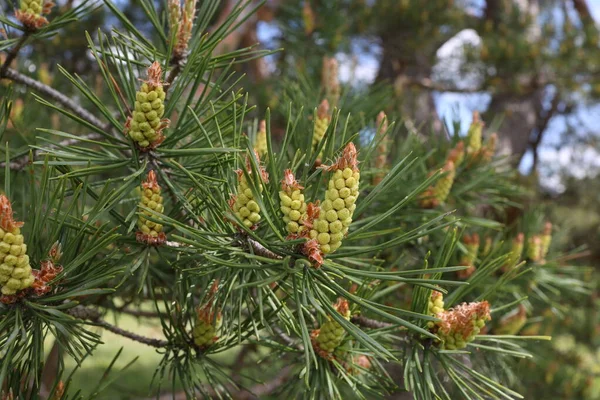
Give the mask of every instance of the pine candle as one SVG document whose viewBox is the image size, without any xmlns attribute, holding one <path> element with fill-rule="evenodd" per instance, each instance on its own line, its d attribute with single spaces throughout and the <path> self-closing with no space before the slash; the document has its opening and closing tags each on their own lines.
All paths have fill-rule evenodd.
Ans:
<svg viewBox="0 0 600 400">
<path fill-rule="evenodd" d="M 14 295 L 19 291 L 30 287 L 34 283 L 34 278 L 27 253 L 27 246 L 24 242 L 24 238 L 20 231 L 23 222 L 14 221 L 13 214 L 12 205 L 6 196 L 0 194 L 0 258 L 1 262 L 0 267 L 0 290 L 3 295 Z"/>
<path fill-rule="evenodd" d="M 313 343 L 322 356 L 328 358 L 340 345 L 346 334 L 345 329 L 336 321 L 330 316 L 329 316 L 327 321 L 317 330 L 313 334 L 315 337 Z M 345 320 L 350 320 L 350 313 L 349 304 L 347 300 L 343 298 L 339 298 L 333 307 Z"/>
<path fill-rule="evenodd" d="M 360 173 L 358 169 L 357 151 L 354 143 L 349 143 L 345 148 L 341 157 L 331 166 L 324 166 L 323 169 L 334 172 L 328 183 L 325 199 L 321 204 L 319 214 L 310 231 L 310 239 L 317 242 L 321 252 L 325 254 L 333 253 L 341 246 L 342 240 L 347 234 L 356 207 L 355 203 L 359 194 Z"/>
<path fill-rule="evenodd" d="M 163 82 L 161 81 L 162 71 L 159 62 L 154 62 L 148 69 L 148 78 L 141 86 L 139 90 L 136 94 L 136 99 L 132 115 L 128 120 L 126 124 L 126 132 L 143 152 L 156 148 L 165 138 L 162 131 L 168 126 L 169 120 L 162 119 L 165 109 L 164 102 L 166 94 L 163 88 Z"/>
<path fill-rule="evenodd" d="M 302 221 L 305 216 L 307 210 L 307 206 L 304 200 L 304 195 L 302 192 L 303 187 L 296 181 L 292 171 L 288 169 L 284 173 L 284 178 L 281 183 L 281 189 L 279 193 L 280 203 L 280 209 L 283 215 L 283 220 L 286 224 L 286 229 L 289 234 L 299 234 L 302 227 Z"/>
<path fill-rule="evenodd" d="M 157 181 L 156 175 L 154 171 L 150 171 L 146 181 L 142 183 L 141 187 L 140 212 L 139 210 L 138 224 L 139 230 L 136 236 L 137 241 L 143 243 L 150 245 L 161 245 L 166 241 L 166 237 L 163 231 L 163 225 L 158 222 L 154 222 L 148 218 L 152 218 L 160 220 L 160 214 L 164 212 L 163 198 L 161 195 L 161 189 Z M 155 212 L 142 209 L 141 207 L 145 207 Z"/>
<path fill-rule="evenodd" d="M 473 341 L 476 335 L 478 335 L 487 321 L 491 320 L 489 303 L 486 300 L 481 302 L 463 303 L 451 309 L 438 314 L 437 317 L 441 320 L 435 324 L 436 332 L 441 341 L 441 346 L 443 349 L 454 350 L 465 348 L 467 344 Z"/>
</svg>

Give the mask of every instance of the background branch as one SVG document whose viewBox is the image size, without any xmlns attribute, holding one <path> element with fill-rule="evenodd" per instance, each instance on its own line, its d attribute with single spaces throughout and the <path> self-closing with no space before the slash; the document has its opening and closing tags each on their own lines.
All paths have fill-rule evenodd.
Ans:
<svg viewBox="0 0 600 400">
<path fill-rule="evenodd" d="M 7 68 L 0 76 L 0 78 L 6 78 L 29 87 L 34 90 L 49 97 L 58 102 L 73 112 L 78 116 L 93 125 L 106 130 L 107 125 L 101 121 L 91 113 L 79 105 L 75 101 L 49 86 L 22 74 L 10 68 Z"/>
<path fill-rule="evenodd" d="M 26 42 L 30 35 L 30 32 L 25 32 L 21 37 L 17 43 L 8 53 L 6 58 L 4 62 L 0 68 L 0 78 L 4 76 L 5 73 L 10 66 L 10 65 L 16 58 L 19 52 Z"/>
<path fill-rule="evenodd" d="M 133 333 L 113 325 L 103 320 L 99 311 L 81 306 L 77 306 L 70 310 L 69 309 L 69 314 L 77 318 L 90 321 L 95 325 L 102 327 L 116 334 L 147 345 L 158 348 L 169 347 L 169 342 L 165 340 L 150 338 Z"/>
<path fill-rule="evenodd" d="M 365 317 L 360 315 L 356 315 L 351 317 L 351 322 L 355 324 L 360 326 L 365 327 L 376 329 L 387 328 L 393 326 L 393 324 L 371 319 Z"/>
</svg>

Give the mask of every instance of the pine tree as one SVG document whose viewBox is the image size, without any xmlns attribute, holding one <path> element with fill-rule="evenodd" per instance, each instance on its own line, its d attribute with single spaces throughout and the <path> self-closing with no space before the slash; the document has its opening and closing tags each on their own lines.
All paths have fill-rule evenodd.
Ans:
<svg viewBox="0 0 600 400">
<path fill-rule="evenodd" d="M 582 296 L 590 289 L 581 269 L 569 266 L 552 239 L 554 229 L 535 211 L 511 221 L 508 210 L 527 199 L 506 159 L 494 156 L 494 136 L 477 120 L 467 139 L 418 133 L 394 122 L 393 110 L 381 110 L 390 94 L 389 86 L 360 91 L 342 87 L 332 74 L 338 66 L 326 57 L 322 82 L 282 82 L 278 98 L 290 99 L 271 110 L 255 110 L 232 69 L 236 63 L 266 55 L 265 51 L 246 49 L 217 55 L 212 52 L 231 30 L 252 15 L 251 2 L 242 2 L 214 27 L 218 2 L 167 1 L 160 10 L 149 0 L 140 0 L 140 10 L 152 27 L 141 30 L 110 0 L 103 5 L 119 22 L 121 29 L 85 35 L 102 80 L 97 84 L 61 68 L 62 79 L 79 92 L 75 98 L 24 73 L 19 62 L 21 49 L 32 42 L 43 42 L 96 10 L 87 1 L 61 14 L 49 14 L 49 2 L 40 10 L 24 0 L 14 17 L 0 16 L 8 36 L 0 41 L 0 50 L 7 52 L 0 73 L 6 83 L 0 108 L 0 130 L 7 140 L 1 209 L 0 388 L 5 398 L 91 398 L 116 374 L 110 367 L 89 394 L 70 391 L 74 376 L 65 373 L 62 361 L 68 355 L 84 366 L 103 343 L 97 327 L 156 348 L 163 358 L 148 389 L 151 395 L 181 387 L 185 397 L 369 398 L 407 390 L 417 399 L 518 398 L 517 359 L 531 358 L 549 337 L 539 332 L 522 336 L 523 320 L 559 303 L 564 296 Z M 58 125 L 30 125 L 41 134 L 34 144 L 20 144 L 14 129 L 7 129 L 16 90 L 32 91 L 38 103 L 59 120 Z M 163 339 L 143 337 L 109 322 L 111 314 L 130 314 L 161 320 Z M 45 360 L 49 340 L 53 340 L 60 361 L 54 371 Z M 281 138 L 274 135 L 271 121 L 285 121 Z M 235 359 L 227 363 L 217 356 L 226 351 L 235 352 Z M 21 112 L 27 118 L 39 106 L 29 104 Z"/>
</svg>

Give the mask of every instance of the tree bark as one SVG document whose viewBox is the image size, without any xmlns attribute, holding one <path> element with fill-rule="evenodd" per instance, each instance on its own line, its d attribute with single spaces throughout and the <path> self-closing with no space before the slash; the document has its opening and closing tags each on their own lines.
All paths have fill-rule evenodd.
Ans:
<svg viewBox="0 0 600 400">
<path fill-rule="evenodd" d="M 430 48 L 417 51 L 405 48 L 403 45 L 406 41 L 401 32 L 390 32 L 381 36 L 381 42 L 383 54 L 376 82 L 387 81 L 394 84 L 396 94 L 402 99 L 401 112 L 403 116 L 412 118 L 411 122 L 415 127 L 426 126 L 431 123 L 436 131 L 440 132 L 443 126 L 437 114 L 432 92 L 418 87 L 413 83 L 430 80 L 433 67 L 433 54 L 437 49 Z"/>
<path fill-rule="evenodd" d="M 542 98 L 542 88 L 536 88 L 535 75 L 520 77 L 529 89 L 525 94 L 519 95 L 509 92 L 500 92 L 493 95 L 490 105 L 484 116 L 489 121 L 498 116 L 503 118 L 502 123 L 498 131 L 499 141 L 499 153 L 515 155 L 514 162 L 517 166 L 522 157 L 529 148 L 530 138 L 534 130 L 538 125 L 538 119 Z M 499 13 L 506 12 L 507 8 L 518 6 L 524 11 L 534 14 L 538 12 L 537 1 L 533 0 L 487 0 L 484 17 L 495 24 L 501 17 Z M 525 35 L 532 32 L 522 32 Z"/>
<path fill-rule="evenodd" d="M 498 147 L 499 154 L 514 155 L 517 165 L 529 147 L 530 137 L 534 128 L 538 126 L 538 111 L 541 100 L 541 91 L 536 91 L 523 96 L 517 96 L 509 94 L 493 96 L 488 109 L 485 114 L 485 119 L 489 121 L 496 117 L 503 117 L 498 133 L 499 138 Z"/>
</svg>

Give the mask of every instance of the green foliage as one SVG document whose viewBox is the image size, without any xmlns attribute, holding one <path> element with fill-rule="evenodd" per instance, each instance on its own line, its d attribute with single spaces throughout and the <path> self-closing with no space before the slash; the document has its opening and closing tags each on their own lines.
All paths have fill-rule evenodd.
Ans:
<svg viewBox="0 0 600 400">
<path fill-rule="evenodd" d="M 419 133 L 391 121 L 385 133 L 375 118 L 391 91 L 385 85 L 362 91 L 344 90 L 320 145 L 313 149 L 312 136 L 316 107 L 326 90 L 305 79 L 285 80 L 275 89 L 280 100 L 274 109 L 255 110 L 240 85 L 242 78 L 232 71 L 235 64 L 268 54 L 264 51 L 245 49 L 216 54 L 217 45 L 252 13 L 249 2 L 240 2 L 221 24 L 207 31 L 217 10 L 216 2 L 201 2 L 186 60 L 174 60 L 171 54 L 179 39 L 166 29 L 168 17 L 147 0 L 138 3 L 153 34 L 141 30 L 110 0 L 104 3 L 123 28 L 85 35 L 100 78 L 97 82 L 58 66 L 63 78 L 78 95 L 77 103 L 44 84 L 29 84 L 36 101 L 61 122 L 55 127 L 46 124 L 26 126 L 41 135 L 32 143 L 17 140 L 19 130 L 7 127 L 14 93 L 4 87 L 0 115 L 0 129 L 7 142 L 4 189 L 24 227 L 33 267 L 51 259 L 64 268 L 48 282 L 48 292 L 24 291 L 21 296 L 3 298 L 0 308 L 0 384 L 21 398 L 36 398 L 66 385 L 65 398 L 83 398 L 81 392 L 69 389 L 71 378 L 63 375 L 65 354 L 84 365 L 103 342 L 96 326 L 156 348 L 162 357 L 148 388 L 150 395 L 181 387 L 186 396 L 235 396 L 271 384 L 269 394 L 286 398 L 371 398 L 398 391 L 411 391 L 417 399 L 490 398 L 522 398 L 510 385 L 518 385 L 515 360 L 532 358 L 548 335 L 493 334 L 497 318 L 521 303 L 532 317 L 549 306 L 559 311 L 565 297 L 576 299 L 589 293 L 589 282 L 554 245 L 544 257 L 509 266 L 510 240 L 523 231 L 528 239 L 542 230 L 542 218 L 534 216 L 512 221 L 510 212 L 523 203 L 527 194 L 516 182 L 506 159 L 469 153 L 456 169 L 448 198 L 433 207 L 423 207 L 424 193 L 447 176 L 440 171 L 462 138 Z M 307 204 L 323 198 L 331 172 L 317 164 L 333 164 L 351 143 L 359 148 L 360 192 L 349 231 L 338 251 L 325 255 L 321 266 L 308 257 L 306 237 L 288 236 L 278 201 L 285 169 L 290 169 L 303 187 Z M 461 350 L 445 350 L 438 334 L 443 317 L 429 314 L 428 303 L 433 290 L 443 293 L 447 309 L 465 302 L 490 302 L 493 322 Z M 166 81 L 164 141 L 149 149 L 123 134 L 142 79 Z M 95 12 L 86 2 L 36 32 L 23 32 L 12 20 L 2 17 L 10 36 L 0 42 L 0 49 L 14 49 L 22 40 L 43 41 L 63 27 Z M 159 318 L 162 339 L 145 338 L 108 323 L 105 317 L 151 304 L 150 317 Z M 261 222 L 245 223 L 230 205 L 231 194 L 240 196 L 239 187 L 259 206 Z M 466 249 L 460 238 L 466 231 L 490 239 L 489 249 L 475 254 L 474 265 L 460 265 Z M 244 131 L 254 135 L 258 124 L 248 115 L 253 110 L 266 120 L 267 154 L 260 161 Z M 140 241 L 135 229 L 141 216 L 147 225 L 162 223 L 166 239 L 156 242 Z M 143 202 L 139 186 L 155 179 L 164 201 L 164 211 Z M 51 386 L 43 378 L 47 341 L 51 337 L 60 351 Z M 373 163 L 382 135 L 391 137 L 385 177 L 376 185 L 371 182 L 383 171 Z M 319 328 L 334 326 L 335 346 L 320 348 Z M 94 397 L 111 383 L 114 361 L 92 391 Z M 228 364 L 219 356 L 236 350 L 241 361 Z M 60 259 L 51 251 L 56 241 L 63 247 Z M 22 112 L 27 119 L 37 105 L 27 104 Z M 11 75 L 15 88 L 27 81 Z M 464 279 L 459 273 L 472 267 L 474 272 Z M 349 306 L 349 315 L 340 312 L 340 303 Z M 247 351 L 254 354 L 245 363 L 242 357 Z"/>
</svg>

